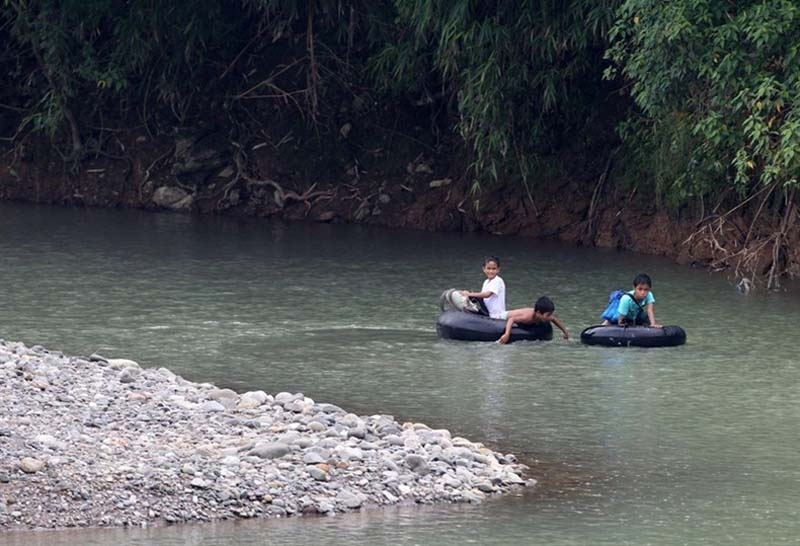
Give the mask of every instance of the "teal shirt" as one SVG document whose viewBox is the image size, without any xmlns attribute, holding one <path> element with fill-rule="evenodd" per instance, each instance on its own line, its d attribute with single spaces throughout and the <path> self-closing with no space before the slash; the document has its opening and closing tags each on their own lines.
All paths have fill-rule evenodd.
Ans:
<svg viewBox="0 0 800 546">
<path fill-rule="evenodd" d="M 644 313 L 646 313 L 646 305 L 656 302 L 652 292 L 649 292 L 644 301 L 639 304 L 633 300 L 633 290 L 625 293 L 632 297 L 623 296 L 620 300 L 618 311 L 619 316 L 624 317 L 631 322 L 635 320 L 640 310 Z"/>
</svg>

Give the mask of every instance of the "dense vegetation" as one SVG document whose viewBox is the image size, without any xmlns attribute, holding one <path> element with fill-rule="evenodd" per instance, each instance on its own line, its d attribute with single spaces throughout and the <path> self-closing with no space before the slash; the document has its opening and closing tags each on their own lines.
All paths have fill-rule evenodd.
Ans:
<svg viewBox="0 0 800 546">
<path fill-rule="evenodd" d="M 97 125 L 102 115 L 136 112 L 148 129 L 159 130 L 160 116 L 166 110 L 171 117 L 166 125 L 183 124 L 211 105 L 229 112 L 249 100 L 279 101 L 315 118 L 324 106 L 323 92 L 343 77 L 345 86 L 358 84 L 358 78 L 348 73 L 364 65 L 369 50 L 388 40 L 380 30 L 391 21 L 390 5 L 380 2 L 351 2 L 264 0 L 160 2 L 153 0 L 5 0 L 0 15 L 0 39 L 10 44 L 0 59 L 3 74 L 13 86 L 6 89 L 5 106 L 23 114 L 17 130 L 40 130 L 52 133 L 69 128 L 73 155 L 80 153 L 85 144 L 81 138 L 91 125 Z"/>
<path fill-rule="evenodd" d="M 529 182 L 533 168 L 571 143 L 607 138 L 597 127 L 615 125 L 622 142 L 608 142 L 607 154 L 618 153 L 617 184 L 633 184 L 671 210 L 691 208 L 701 218 L 725 218 L 725 210 L 743 205 L 753 208 L 753 222 L 778 220 L 768 244 L 774 245 L 773 277 L 794 202 L 800 164 L 800 119 L 795 106 L 800 88 L 800 8 L 793 0 L 437 0 L 246 0 L 163 2 L 152 0 L 4 0 L 0 9 L 0 69 L 7 84 L 0 93 L 0 137 L 12 144 L 30 132 L 45 132 L 61 143 L 65 159 L 78 163 L 90 146 L 102 146 L 92 134 L 105 118 L 135 119 L 153 133 L 186 123 L 212 107 L 237 127 L 256 118 L 254 109 L 299 112 L 308 125 L 334 124 L 343 97 L 365 109 L 384 103 L 426 108 L 434 126 L 459 134 L 471 158 L 471 179 L 476 187 L 499 178 Z M 752 244 L 748 231 L 738 251 L 743 260 Z M 710 237 L 721 224 L 708 225 Z"/>
<path fill-rule="evenodd" d="M 675 206 L 692 199 L 705 200 L 733 193 L 736 198 L 727 200 L 731 212 L 755 200 L 749 227 L 736 239 L 734 247 L 724 249 L 722 262 L 734 266 L 739 274 L 766 274 L 768 287 L 777 286 L 785 253 L 787 230 L 796 217 L 795 195 L 800 164 L 800 115 L 796 107 L 800 92 L 800 7 L 792 0 L 751 0 L 734 2 L 719 0 L 674 0 L 666 3 L 652 0 L 627 0 L 618 8 L 616 23 L 609 34 L 608 56 L 615 63 L 606 74 L 622 73 L 631 86 L 631 94 L 641 110 L 637 120 L 629 120 L 626 129 L 639 143 L 634 153 L 656 167 L 651 172 L 662 192 Z M 720 201 L 709 211 L 702 207 L 706 221 L 698 232 L 716 244 L 715 236 L 724 229 L 727 212 L 719 212 Z M 762 213 L 773 226 L 766 237 L 753 238 L 754 228 Z M 771 247 L 772 259 L 765 270 L 755 262 L 765 247 Z"/>
</svg>

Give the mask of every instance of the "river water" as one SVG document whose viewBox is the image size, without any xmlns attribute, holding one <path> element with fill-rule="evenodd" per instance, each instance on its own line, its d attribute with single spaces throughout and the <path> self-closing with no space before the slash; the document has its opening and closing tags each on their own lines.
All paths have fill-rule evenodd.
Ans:
<svg viewBox="0 0 800 546">
<path fill-rule="evenodd" d="M 110 357 L 131 358 L 148 367 L 166 366 L 188 379 L 240 390 L 300 391 L 318 401 L 334 403 L 358 414 L 390 413 L 400 420 L 420 421 L 518 455 L 541 483 L 534 489 L 474 506 L 405 507 L 329 517 L 188 525 L 142 530 L 103 530 L 0 534 L 0 544 L 193 545 L 520 544 L 564 545 L 797 544 L 800 539 L 800 361 L 796 337 L 800 314 L 800 286 L 787 293 L 739 295 L 724 277 L 652 257 L 502 237 L 398 231 L 352 226 L 293 224 L 120 211 L 78 210 L 0 204 L 0 337 L 77 354 L 100 353 Z M 510 308 L 528 305 L 539 295 L 549 294 L 575 339 L 504 346 L 439 340 L 434 329 L 439 292 L 448 287 L 479 289 L 482 282 L 481 262 L 484 254 L 500 255 Z M 611 289 L 627 286 L 640 270 L 653 276 L 657 320 L 685 327 L 689 340 L 683 347 L 659 349 L 585 347 L 577 341 L 581 328 L 595 323 Z"/>
</svg>

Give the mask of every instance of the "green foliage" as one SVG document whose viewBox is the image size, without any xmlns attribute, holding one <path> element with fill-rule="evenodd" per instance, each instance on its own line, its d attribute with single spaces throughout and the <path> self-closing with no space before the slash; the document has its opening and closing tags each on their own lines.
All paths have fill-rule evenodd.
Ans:
<svg viewBox="0 0 800 546">
<path fill-rule="evenodd" d="M 611 31 L 608 55 L 617 65 L 606 73 L 611 78 L 620 72 L 632 83 L 631 95 L 649 119 L 626 133 L 653 153 L 653 176 L 663 185 L 665 180 L 673 181 L 665 189 L 675 202 L 732 188 L 742 195 L 761 185 L 780 184 L 796 187 L 800 160 L 800 117 L 796 106 L 800 89 L 800 7 L 790 0 L 754 0 L 734 2 L 723 0 L 626 0 L 619 9 L 617 21 Z"/>
<path fill-rule="evenodd" d="M 526 179 L 532 171 L 537 156 L 553 149 L 563 137 L 582 125 L 591 110 L 596 107 L 604 38 L 613 21 L 614 9 L 619 2 L 614 0 L 538 0 L 477 2 L 466 0 L 397 0 L 397 37 L 373 59 L 373 72 L 383 88 L 404 93 L 412 91 L 427 97 L 435 96 L 439 87 L 446 98 L 455 97 L 458 109 L 457 130 L 475 153 L 473 167 L 477 179 L 496 179 L 502 174 L 516 174 Z"/>
<path fill-rule="evenodd" d="M 334 58 L 344 66 L 359 48 L 355 44 L 369 44 L 382 37 L 381 22 L 389 21 L 393 15 L 387 1 L 345 0 L 318 0 L 311 2 L 296 0 L 192 0 L 162 3 L 156 0 L 4 0 L 0 6 L 1 37 L 6 33 L 15 56 L 0 57 L 3 72 L 17 74 L 12 81 L 18 94 L 29 97 L 29 121 L 34 129 L 55 132 L 63 123 L 71 104 L 83 110 L 80 117 L 92 117 L 92 110 L 119 104 L 134 104 L 146 111 L 154 102 L 167 105 L 182 123 L 197 97 L 214 98 L 235 95 L 252 86 L 251 77 L 268 76 L 291 59 L 293 49 L 307 52 L 295 71 L 286 76 L 302 82 L 303 70 L 315 99 L 324 87 L 325 78 L 338 73 L 334 66 L 321 75 L 323 60 Z M 21 70 L 11 68 L 14 63 L 25 68 Z"/>
<path fill-rule="evenodd" d="M 246 111 L 245 99 L 283 101 L 334 121 L 339 111 L 336 95 L 359 98 L 388 92 L 440 113 L 472 153 L 475 186 L 506 176 L 521 177 L 527 188 L 548 154 L 591 130 L 595 119 L 616 115 L 602 111 L 601 76 L 620 77 L 640 110 L 619 128 L 629 149 L 628 174 L 641 185 L 652 184 L 670 205 L 731 189 L 742 195 L 769 184 L 797 186 L 800 167 L 800 115 L 796 106 L 800 89 L 800 7 L 793 0 L 564 0 L 246 0 L 163 2 L 152 0 L 3 0 L 0 4 L 0 68 L 6 80 L 2 99 L 25 111 L 23 127 L 52 133 L 66 126 L 92 123 L 102 109 L 135 107 L 146 121 L 159 104 L 169 106 L 179 122 L 213 104 Z"/>
<path fill-rule="evenodd" d="M 204 0 L 190 2 L 166 3 L 149 0 L 29 0 L 4 0 L 3 17 L 11 22 L 10 35 L 29 70 L 30 77 L 17 82 L 20 93 L 29 93 L 34 102 L 30 117 L 34 128 L 55 131 L 64 119 L 65 110 L 72 102 L 91 103 L 87 98 L 92 95 L 101 102 L 103 98 L 121 98 L 139 91 L 150 92 L 142 82 L 154 82 L 157 96 L 166 102 L 175 101 L 197 84 L 196 79 L 208 52 L 208 43 L 226 36 L 234 47 L 237 40 L 230 39 L 233 26 L 224 15 L 219 2 Z"/>
</svg>

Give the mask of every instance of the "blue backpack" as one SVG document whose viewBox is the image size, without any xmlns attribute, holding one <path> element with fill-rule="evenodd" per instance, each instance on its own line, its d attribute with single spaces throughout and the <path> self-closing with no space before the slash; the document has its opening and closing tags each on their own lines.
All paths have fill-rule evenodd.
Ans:
<svg viewBox="0 0 800 546">
<path fill-rule="evenodd" d="M 609 300 L 606 308 L 600 316 L 601 320 L 607 320 L 612 324 L 617 324 L 619 319 L 618 310 L 621 299 L 625 296 L 629 296 L 637 305 L 641 311 L 642 306 L 627 292 L 619 289 L 612 291 L 609 295 Z"/>
</svg>

